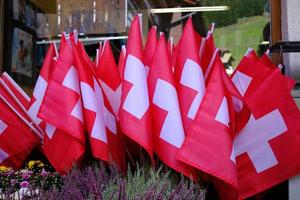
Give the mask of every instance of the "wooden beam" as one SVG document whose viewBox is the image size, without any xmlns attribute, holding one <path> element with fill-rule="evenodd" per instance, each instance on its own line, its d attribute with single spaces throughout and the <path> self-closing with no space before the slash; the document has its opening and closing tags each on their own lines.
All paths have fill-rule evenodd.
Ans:
<svg viewBox="0 0 300 200">
<path fill-rule="evenodd" d="M 273 45 L 278 41 L 282 40 L 281 21 L 281 0 L 269 0 L 270 5 L 271 17 L 271 45 Z M 282 58 L 280 58 L 280 54 L 278 53 L 272 53 L 272 57 L 273 63 L 277 65 L 280 63 L 282 63 Z"/>
<path fill-rule="evenodd" d="M 30 0 L 33 4 L 44 12 L 47 13 L 56 13 L 56 0 Z"/>
</svg>

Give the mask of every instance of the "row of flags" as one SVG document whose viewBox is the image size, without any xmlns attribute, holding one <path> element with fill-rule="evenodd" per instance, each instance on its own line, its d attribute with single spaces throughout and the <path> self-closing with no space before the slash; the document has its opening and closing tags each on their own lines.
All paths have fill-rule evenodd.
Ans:
<svg viewBox="0 0 300 200">
<path fill-rule="evenodd" d="M 139 151 L 138 145 L 146 151 L 154 165 L 154 153 L 169 167 L 196 181 L 199 177 L 213 181 L 222 199 L 242 199 L 252 196 L 288 179 L 300 172 L 300 161 L 299 157 L 300 147 L 300 113 L 290 93 L 294 85 L 294 81 L 280 73 L 280 69 L 271 62 L 265 53 L 260 59 L 253 50 L 249 49 L 231 77 L 227 75 L 214 42 L 212 25 L 205 39 L 198 35 L 193 28 L 191 18 L 187 21 L 181 37 L 176 46 L 166 39 L 162 32 L 158 39 L 156 28 L 151 28 L 144 48 L 143 48 L 138 16 L 131 24 L 127 46 L 122 47 L 118 64 L 115 62 L 109 42 L 99 46 L 95 60 L 91 61 L 82 44 L 74 33 L 69 36 L 63 35 L 58 52 L 54 44 L 50 45 L 31 98 L 27 96 L 7 74 L 3 73 L 0 79 L 0 164 L 18 169 L 34 147 L 41 146 L 45 155 L 56 170 L 61 173 L 67 173 L 75 162 L 80 162 L 88 149 L 95 158 L 117 166 L 122 170 L 126 171 L 126 159 L 125 152 L 130 148 Z"/>
</svg>

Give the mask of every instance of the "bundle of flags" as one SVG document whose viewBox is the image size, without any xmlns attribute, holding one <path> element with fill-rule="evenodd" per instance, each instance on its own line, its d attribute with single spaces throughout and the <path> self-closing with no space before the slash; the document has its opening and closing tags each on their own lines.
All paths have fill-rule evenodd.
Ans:
<svg viewBox="0 0 300 200">
<path fill-rule="evenodd" d="M 156 28 L 152 27 L 149 32 L 145 47 L 143 49 L 139 20 L 136 16 L 131 24 L 127 46 L 122 47 L 118 64 L 115 62 L 111 47 L 108 41 L 99 46 L 95 60 L 91 61 L 82 44 L 77 38 L 76 32 L 67 36 L 63 34 L 58 52 L 54 43 L 50 45 L 31 98 L 29 98 L 5 72 L 0 78 L 0 164 L 18 169 L 34 147 L 40 147 L 47 158 L 56 170 L 61 173 L 67 173 L 74 163 L 80 163 L 84 155 L 88 152 L 95 158 L 118 166 L 121 170 L 126 171 L 126 149 L 132 144 L 145 150 L 154 165 L 155 155 L 170 168 L 194 180 L 201 176 L 213 181 L 222 199 L 243 199 L 263 191 L 295 175 L 300 172 L 300 160 L 298 154 L 300 150 L 300 113 L 290 93 L 295 81 L 281 74 L 280 69 L 271 62 L 266 54 L 260 58 L 250 48 L 230 78 L 226 73 L 214 43 L 213 24 L 204 39 L 193 28 L 191 18 L 187 21 L 181 37 L 176 46 L 161 33 L 158 39 Z"/>
</svg>

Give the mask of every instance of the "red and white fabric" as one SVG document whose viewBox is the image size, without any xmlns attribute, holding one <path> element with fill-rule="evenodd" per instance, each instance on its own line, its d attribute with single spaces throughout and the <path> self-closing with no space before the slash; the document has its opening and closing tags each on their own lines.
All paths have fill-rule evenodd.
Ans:
<svg viewBox="0 0 300 200">
<path fill-rule="evenodd" d="M 145 67 L 143 63 L 143 55 L 141 34 L 138 17 L 136 16 L 132 22 L 129 32 L 129 38 L 127 43 L 126 58 L 125 65 L 124 74 L 122 82 L 122 90 L 121 105 L 119 114 L 121 129 L 124 134 L 141 146 L 146 150 L 153 161 L 153 143 L 151 125 L 151 117 L 147 83 L 147 78 L 146 71 Z"/>
<path fill-rule="evenodd" d="M 40 140 L 31 129 L 34 129 L 30 121 L 26 120 L 9 102 L 0 93 L 0 111 L 1 109 L 0 116 L 0 164 L 17 170 L 21 167 L 28 155 L 30 154 L 34 147 L 40 143 Z"/>
<path fill-rule="evenodd" d="M 232 139 L 234 135 L 234 122 L 235 118 L 232 100 L 232 96 L 236 96 L 236 98 L 241 98 L 238 92 L 234 87 L 226 73 L 219 56 L 215 56 L 211 70 L 211 74 L 208 80 L 207 88 L 200 107 L 195 119 L 190 128 L 191 130 L 190 134 L 186 136 L 186 138 L 180 150 L 179 150 L 177 158 L 181 161 L 206 173 L 213 177 L 213 180 L 220 194 L 221 199 L 236 199 L 238 195 L 238 182 L 236 168 L 235 164 L 230 158 L 232 150 Z"/>
<path fill-rule="evenodd" d="M 50 56 L 49 60 L 45 60 L 39 79 L 35 88 L 37 88 L 38 94 L 33 96 L 32 105 L 36 107 L 35 103 L 41 102 L 40 107 L 33 110 L 38 110 L 37 118 L 43 121 L 40 125 L 45 131 L 44 147 L 44 151 L 47 157 L 56 170 L 61 173 L 65 173 L 69 171 L 75 162 L 79 162 L 85 153 L 85 138 L 83 126 L 82 105 L 81 101 L 78 77 L 77 70 L 74 66 L 73 61 L 73 50 L 65 37 L 62 37 L 60 47 L 59 56 L 55 62 Z M 44 89 L 47 88 L 43 95 L 41 95 Z"/>
<path fill-rule="evenodd" d="M 84 121 L 86 129 L 88 133 L 92 154 L 95 158 L 100 159 L 104 161 L 108 161 L 108 146 L 104 115 L 105 110 L 104 107 L 104 100 L 102 91 L 100 86 L 97 81 L 96 77 L 94 75 L 93 68 L 89 64 L 90 60 L 88 61 L 85 57 L 83 52 L 84 50 L 81 43 L 78 41 L 76 45 L 72 39 L 71 42 L 74 55 L 74 65 L 77 70 L 79 79 L 78 80 L 80 84 L 80 90 L 82 101 L 83 107 Z"/>
<path fill-rule="evenodd" d="M 17 98 L 25 108 L 28 108 L 30 103 L 30 98 L 18 84 L 10 77 L 8 73 L 5 72 L 1 75 L 0 79 L 4 82 Z"/>
<path fill-rule="evenodd" d="M 152 26 L 148 34 L 145 46 L 143 57 L 143 62 L 145 66 L 147 72 L 147 76 L 148 76 L 150 67 L 155 50 L 158 42 L 157 41 L 157 30 L 156 26 Z"/>
<path fill-rule="evenodd" d="M 118 69 L 121 79 L 123 78 L 124 74 L 125 63 L 126 51 L 126 46 L 124 45 L 122 45 L 120 54 L 118 64 Z"/>
<path fill-rule="evenodd" d="M 104 94 L 104 103 L 105 107 L 109 112 L 113 113 L 115 117 L 111 117 L 106 120 L 108 123 L 106 124 L 113 124 L 113 126 L 116 126 L 116 129 L 108 129 L 107 135 L 108 137 L 109 152 L 111 161 L 117 164 L 122 171 L 126 171 L 125 154 L 125 148 L 122 140 L 122 136 L 119 131 L 119 122 L 117 122 L 118 118 L 119 110 L 121 101 L 122 83 L 120 75 L 116 64 L 114 58 L 112 50 L 109 41 L 105 41 L 103 46 L 102 53 L 101 57 L 99 57 L 98 65 L 95 72 L 97 80 L 100 84 Z"/>
<path fill-rule="evenodd" d="M 207 80 L 212 67 L 213 61 L 214 63 L 213 57 L 214 51 L 215 53 L 216 47 L 214 41 L 213 35 L 214 25 L 211 25 L 211 27 L 210 32 L 209 30 L 205 39 L 201 45 L 199 50 L 200 54 L 200 64 L 203 70 L 203 75 L 204 73 L 205 80 Z"/>
<path fill-rule="evenodd" d="M 300 139 L 299 135 L 300 127 L 299 123 L 300 117 L 300 113 L 290 93 L 291 87 L 291 79 L 281 74 L 279 69 L 275 67 L 270 67 L 265 60 L 259 60 L 255 59 L 250 69 L 240 63 L 233 76 L 239 83 L 238 88 L 243 88 L 241 93 L 251 112 L 250 118 L 248 122 L 233 140 L 233 149 L 231 158 L 236 162 L 240 189 L 240 198 L 246 198 L 258 193 L 294 176 L 300 172 L 300 163 L 298 157 L 298 153 L 300 149 Z"/>
<path fill-rule="evenodd" d="M 96 71 L 96 77 L 100 84 L 106 96 L 107 97 L 115 115 L 118 120 L 118 115 L 121 102 L 121 95 L 122 89 L 121 78 L 116 64 L 114 58 L 110 44 L 108 41 L 105 41 L 103 48 L 102 56 L 99 59 L 98 65 Z"/>
<path fill-rule="evenodd" d="M 180 148 L 185 138 L 185 134 L 181 117 L 179 104 L 174 80 L 168 53 L 166 42 L 164 35 L 161 35 L 153 57 L 148 78 L 148 82 L 149 94 L 151 102 L 152 128 L 154 137 L 154 151 L 163 162 L 171 168 L 183 174 L 188 177 L 194 175 L 191 167 L 176 159 L 177 152 Z"/>
<path fill-rule="evenodd" d="M 201 103 L 203 96 L 205 92 L 205 83 L 201 66 L 199 64 L 199 56 L 198 51 L 199 48 L 196 41 L 195 32 L 192 22 L 190 17 L 184 28 L 182 36 L 178 45 L 176 48 L 178 48 L 175 53 L 177 54 L 176 59 L 175 71 L 174 75 L 177 89 L 180 106 L 181 113 L 185 132 L 189 135 L 189 127 L 195 118 L 197 112 Z"/>
</svg>

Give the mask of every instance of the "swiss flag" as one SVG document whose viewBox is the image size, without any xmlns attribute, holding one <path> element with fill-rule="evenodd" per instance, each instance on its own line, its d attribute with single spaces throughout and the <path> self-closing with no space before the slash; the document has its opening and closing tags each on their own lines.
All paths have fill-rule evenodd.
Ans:
<svg viewBox="0 0 300 200">
<path fill-rule="evenodd" d="M 32 124 L 19 113 L 9 101 L 7 101 L 0 93 L 0 111 L 1 109 L 0 116 L 0 165 L 5 165 L 3 166 L 11 167 L 16 170 L 20 168 L 27 157 L 31 152 L 35 146 L 39 144 L 40 140 L 34 133 L 32 130 L 33 128 Z"/>
<path fill-rule="evenodd" d="M 58 129 L 51 124 L 44 121 L 37 116 L 47 88 L 50 77 L 56 62 L 58 56 L 55 51 L 53 43 L 51 44 L 45 57 L 41 71 L 35 86 L 28 110 L 29 115 L 35 122 L 42 129 L 44 133 L 43 146 L 43 150 L 45 154 L 49 161 L 56 170 L 61 173 L 66 173 L 72 168 L 73 164 L 81 158 L 85 150 L 83 145 L 80 142 L 80 141 L 73 137 L 69 134 L 63 131 Z"/>
<path fill-rule="evenodd" d="M 211 74 L 208 80 L 207 88 L 198 112 L 195 119 L 190 128 L 191 130 L 189 136 L 188 134 L 181 148 L 178 153 L 178 159 L 212 176 L 215 183 L 221 194 L 221 199 L 233 199 L 237 198 L 238 183 L 235 163 L 230 158 L 232 150 L 232 139 L 234 135 L 234 121 L 235 119 L 232 100 L 233 95 L 240 99 L 238 92 L 230 81 L 226 73 L 219 56 L 216 56 L 212 65 Z"/>
<path fill-rule="evenodd" d="M 203 40 L 203 45 L 201 42 L 200 51 L 199 49 L 200 55 L 200 64 L 203 70 L 205 78 L 206 81 L 208 77 L 212 67 L 213 61 L 213 55 L 216 49 L 213 36 L 213 28 L 209 31 L 208 31 L 207 35 L 204 41 Z"/>
<path fill-rule="evenodd" d="M 43 132 L 41 129 L 40 131 L 37 125 L 33 122 L 31 117 L 29 116 L 25 106 L 27 106 L 23 104 L 28 104 L 28 102 L 22 102 L 22 97 L 20 100 L 20 96 L 18 97 L 16 93 L 16 91 L 12 90 L 9 84 L 9 82 L 4 81 L 2 77 L 0 77 L 0 94 L 1 96 L 7 104 L 9 104 L 11 108 L 18 116 L 21 120 L 26 121 L 27 125 L 29 123 L 31 128 L 34 134 L 35 133 L 41 140 L 43 137 Z"/>
<path fill-rule="evenodd" d="M 244 89 L 243 93 L 245 101 L 250 108 L 251 114 L 249 121 L 234 139 L 233 144 L 232 158 L 236 160 L 240 190 L 240 198 L 246 198 L 269 188 L 279 183 L 292 177 L 300 172 L 300 164 L 298 152 L 300 151 L 300 139 L 299 135 L 300 127 L 299 123 L 300 119 L 300 113 L 290 93 L 291 86 L 290 79 L 281 74 L 278 68 L 267 66 L 265 61 L 252 65 L 250 69 L 239 66 L 236 70 Z"/>
<path fill-rule="evenodd" d="M 78 75 L 78 71 L 74 65 L 73 49 L 69 43 L 69 41 L 63 40 L 61 42 L 61 47 L 59 57 L 56 62 L 54 68 L 48 81 L 48 85 L 38 114 L 38 117 L 53 125 L 59 129 L 64 131 L 68 133 L 72 136 L 76 138 L 84 144 L 85 144 L 84 128 L 83 123 L 82 104 L 81 100 L 79 80 Z"/>
<path fill-rule="evenodd" d="M 47 53 L 44 59 L 43 65 L 41 69 L 40 73 L 35 85 L 33 92 L 33 96 L 30 101 L 28 108 L 28 112 L 31 117 L 36 124 L 40 124 L 42 120 L 41 119 L 37 117 L 38 112 L 46 91 L 48 85 L 48 81 L 51 73 L 53 69 L 53 66 L 56 61 L 57 57 L 54 44 L 51 44 L 48 49 Z"/>
<path fill-rule="evenodd" d="M 177 50 L 175 71 L 174 75 L 177 89 L 183 123 L 185 132 L 189 135 L 189 128 L 195 117 L 201 103 L 203 96 L 205 92 L 205 83 L 203 75 L 201 66 L 199 64 L 199 60 L 198 47 L 192 22 L 190 17 L 186 24 L 181 38 L 176 51 L 174 50 L 175 54 Z"/>
<path fill-rule="evenodd" d="M 104 93 L 104 103 L 107 114 L 105 114 L 107 129 L 108 144 L 109 148 L 110 159 L 117 164 L 122 171 L 126 171 L 125 154 L 125 150 L 121 134 L 119 134 L 117 126 L 120 124 L 116 120 L 118 116 L 121 100 L 121 80 L 113 55 L 109 41 L 105 41 L 102 52 L 102 56 L 99 60 L 98 65 L 96 68 L 96 77 L 101 86 Z M 114 113 L 115 116 L 112 117 L 110 113 Z"/>
<path fill-rule="evenodd" d="M 108 161 L 108 146 L 104 115 L 104 100 L 102 91 L 100 86 L 97 81 L 96 77 L 94 76 L 93 67 L 91 67 L 89 58 L 86 57 L 84 51 L 82 44 L 78 40 L 77 44 L 71 39 L 74 55 L 74 65 L 78 71 L 83 108 L 84 120 L 89 137 L 92 153 L 95 158 L 100 159 L 104 161 Z"/>
<path fill-rule="evenodd" d="M 121 95 L 122 89 L 121 78 L 116 64 L 114 58 L 112 50 L 109 42 L 105 41 L 103 48 L 102 56 L 99 59 L 98 65 L 96 68 L 96 76 L 105 94 L 108 99 L 111 106 L 116 117 L 118 117 L 119 110 L 121 101 Z"/>
<path fill-rule="evenodd" d="M 43 62 L 54 62 L 50 64 L 45 63 L 45 68 L 43 66 L 40 78 L 43 80 L 41 85 L 36 85 L 38 90 L 47 88 L 43 96 L 37 94 L 38 99 L 32 99 L 33 104 L 41 100 L 38 116 L 37 117 L 44 121 L 39 125 L 45 130 L 44 151 L 47 157 L 56 170 L 61 173 L 66 173 L 71 169 L 74 163 L 80 161 L 85 152 L 85 138 L 83 126 L 82 105 L 81 101 L 79 84 L 77 70 L 74 66 L 73 61 L 73 50 L 64 35 L 61 40 L 59 56 L 56 61 L 50 58 L 50 60 L 46 60 Z"/>
<path fill-rule="evenodd" d="M 157 45 L 157 30 L 156 26 L 152 26 L 149 32 L 148 33 L 147 39 L 144 52 L 143 59 L 144 59 L 143 62 L 145 66 L 147 71 L 147 75 L 148 75 L 153 56 Z"/>
<path fill-rule="evenodd" d="M 129 38 L 127 44 L 127 48 L 125 66 L 123 79 L 122 86 L 122 90 L 121 105 L 119 115 L 121 128 L 123 133 L 145 149 L 153 162 L 153 146 L 151 124 L 151 116 L 149 106 L 149 101 L 146 70 L 143 63 L 143 55 L 141 34 L 140 29 L 138 16 L 136 16 L 132 22 L 129 33 Z"/>
<path fill-rule="evenodd" d="M 177 152 L 180 148 L 185 138 L 185 134 L 181 117 L 179 104 L 174 80 L 170 62 L 168 58 L 168 53 L 164 35 L 161 35 L 157 48 L 153 57 L 148 78 L 149 96 L 150 94 L 152 119 L 154 139 L 154 148 L 155 152 L 164 163 L 173 169 L 187 176 L 192 175 L 193 171 L 191 167 L 182 162 L 178 161 L 176 158 Z"/>
<path fill-rule="evenodd" d="M 30 103 L 30 98 L 10 76 L 5 71 L 0 77 L 1 79 L 9 89 L 20 102 L 26 109 L 29 107 Z"/>
</svg>

